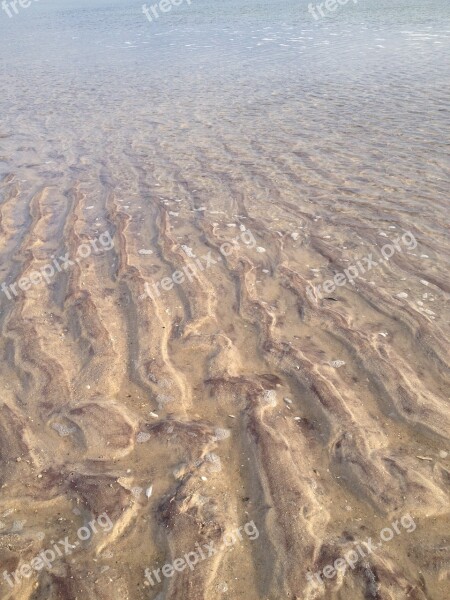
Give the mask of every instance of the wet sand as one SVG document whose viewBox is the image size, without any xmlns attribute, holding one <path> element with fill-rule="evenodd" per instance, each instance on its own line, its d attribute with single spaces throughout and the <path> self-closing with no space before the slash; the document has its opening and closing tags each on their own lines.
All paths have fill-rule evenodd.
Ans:
<svg viewBox="0 0 450 600">
<path fill-rule="evenodd" d="M 17 281 L 51 262 L 51 256 L 77 256 L 79 246 L 109 230 L 115 247 L 79 260 L 47 284 L 36 285 L 9 301 L 2 293 L 1 522 L 1 563 L 11 573 L 51 544 L 106 511 L 114 529 L 94 535 L 88 544 L 12 589 L 2 580 L 3 598 L 149 598 L 182 599 L 216 598 L 225 583 L 225 597 L 255 599 L 308 598 L 446 599 L 448 577 L 448 456 L 448 367 L 446 318 L 448 237 L 440 221 L 412 225 L 401 213 L 367 217 L 370 206 L 341 205 L 334 213 L 316 199 L 296 201 L 272 190 L 268 198 L 250 199 L 250 183 L 241 182 L 242 193 L 229 198 L 211 189 L 207 203 L 196 198 L 215 186 L 214 177 L 181 182 L 169 171 L 146 178 L 136 169 L 136 196 L 131 203 L 112 188 L 106 170 L 100 176 L 104 193 L 94 202 L 79 184 L 60 196 L 47 185 L 27 197 L 13 173 L 1 181 L 2 264 Z M 144 569 L 159 567 L 253 519 L 260 537 L 223 550 L 196 567 L 153 587 L 144 579 Z M 367 538 L 380 539 L 380 531 L 407 513 L 415 520 L 415 532 L 403 530 L 379 550 L 322 587 L 308 583 L 306 573 L 320 571 Z M 381 247 L 407 231 L 412 233 L 418 245 L 395 253 L 388 261 L 320 299 L 306 292 L 373 252 L 378 260 Z M 193 273 L 194 255 L 204 263 L 184 282 L 149 296 L 145 286 L 178 272 Z"/>
<path fill-rule="evenodd" d="M 0 445 L 0 599 L 13 600 L 448 600 L 450 571 L 449 484 L 450 480 L 449 331 L 448 111 L 445 20 L 434 26 L 438 33 L 392 21 L 399 31 L 377 30 L 387 13 L 375 14 L 373 31 L 361 26 L 347 5 L 348 23 L 310 31 L 268 19 L 222 35 L 239 39 L 240 52 L 223 61 L 218 30 L 200 27 L 139 39 L 142 15 L 134 32 L 119 13 L 113 24 L 86 10 L 77 18 L 92 19 L 82 32 L 97 44 L 97 54 L 77 30 L 69 10 L 65 40 L 49 37 L 49 44 L 68 43 L 67 54 L 49 53 L 49 62 L 7 54 L 19 66 L 2 74 L 5 95 L 0 100 L 0 284 Z M 212 543 L 215 551 L 190 568 L 175 561 Z M 246 50 L 256 36 L 263 49 Z M 249 522 L 257 529 L 257 537 L 244 531 Z M 97 63 L 83 62 L 84 51 Z"/>
</svg>

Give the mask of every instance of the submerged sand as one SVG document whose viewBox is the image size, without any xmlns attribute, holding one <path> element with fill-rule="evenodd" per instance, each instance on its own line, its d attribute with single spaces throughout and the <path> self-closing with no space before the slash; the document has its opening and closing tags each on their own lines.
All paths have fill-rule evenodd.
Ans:
<svg viewBox="0 0 450 600">
<path fill-rule="evenodd" d="M 266 194 L 251 195 L 251 179 L 229 187 L 233 194 L 220 193 L 220 181 L 192 174 L 192 184 L 168 169 L 146 176 L 138 167 L 125 197 L 106 168 L 100 174 L 102 193 L 96 197 L 80 183 L 61 192 L 45 184 L 26 194 L 14 172 L 1 180 L 1 262 L 6 282 L 16 282 L 68 253 L 74 263 L 44 282 L 10 297 L 1 293 L 1 341 L 0 478 L 0 564 L 10 575 L 61 539 L 77 540 L 77 530 L 105 512 L 112 523 L 45 567 L 17 577 L 13 587 L 1 577 L 1 597 L 18 600 L 135 599 L 195 600 L 223 598 L 254 600 L 309 599 L 447 600 L 450 538 L 448 526 L 449 443 L 448 364 L 448 236 L 443 205 L 421 222 L 410 218 L 407 210 L 377 210 L 368 203 L 340 203 L 339 208 L 320 194 L 297 198 L 295 180 L 285 176 L 283 193 L 266 181 Z M 392 539 L 320 584 L 310 577 L 371 539 L 378 544 L 386 527 L 394 531 Z M 151 583 L 143 571 L 153 571 L 212 541 L 217 551 L 197 565 Z M 326 293 L 316 288 L 370 254 L 378 265 Z M 225 546 L 224 535 L 252 521 L 259 533 Z M 81 245 L 110 232 L 87 258 L 79 258 Z M 389 260 L 379 261 L 385 243 L 397 248 Z"/>
</svg>

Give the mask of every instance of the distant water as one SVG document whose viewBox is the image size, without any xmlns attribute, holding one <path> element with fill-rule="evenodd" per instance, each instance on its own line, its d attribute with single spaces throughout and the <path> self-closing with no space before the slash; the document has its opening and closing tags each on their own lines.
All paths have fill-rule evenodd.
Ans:
<svg viewBox="0 0 450 600">
<path fill-rule="evenodd" d="M 159 11 L 159 18 L 150 23 L 142 11 L 140 0 L 34 0 L 29 8 L 19 8 L 19 14 L 10 18 L 0 10 L 0 41 L 2 77 L 27 80 L 39 95 L 41 85 L 36 87 L 36 78 L 64 78 L 68 81 L 91 81 L 94 72 L 103 85 L 113 88 L 115 83 L 137 80 L 143 84 L 172 75 L 189 80 L 194 75 L 222 80 L 226 83 L 238 76 L 242 80 L 265 76 L 310 90 L 313 85 L 329 81 L 388 84 L 395 75 L 399 84 L 411 77 L 417 84 L 441 84 L 449 77 L 450 3 L 446 0 L 361 0 L 355 5 L 352 0 L 316 21 L 309 13 L 307 0 L 193 0 L 189 6 L 185 0 L 166 13 Z M 108 75 L 108 84 L 101 80 Z M 116 81 L 109 81 L 111 73 Z"/>
<path fill-rule="evenodd" d="M 192 0 L 190 7 L 185 1 L 150 24 L 142 12 L 142 2 L 126 0 L 38 0 L 11 18 L 0 10 L 0 83 L 1 133 L 8 136 L 0 165 L 0 173 L 9 172 L 24 164 L 49 164 L 57 158 L 58 169 L 85 170 L 106 156 L 121 165 L 123 153 L 135 153 L 132 159 L 139 163 L 145 155 L 158 154 L 159 160 L 189 161 L 196 146 L 206 163 L 216 160 L 211 143 L 233 136 L 233 162 L 221 166 L 231 173 L 252 163 L 270 171 L 272 157 L 289 161 L 291 149 L 300 147 L 313 165 L 350 181 L 358 177 L 358 168 L 374 168 L 374 153 L 380 153 L 392 175 L 399 178 L 396 201 L 421 202 L 421 195 L 436 197 L 447 155 L 449 118 L 450 46 L 450 2 L 444 0 L 361 0 L 355 5 L 352 0 L 316 22 L 308 12 L 306 0 Z M 252 139 L 254 156 L 240 154 L 241 146 Z M 23 147 L 34 148 L 35 156 L 20 156 Z M 37 176 L 39 169 L 36 165 L 26 176 Z M 376 194 L 376 182 L 367 183 Z M 402 186 L 407 177 L 414 185 Z"/>
</svg>

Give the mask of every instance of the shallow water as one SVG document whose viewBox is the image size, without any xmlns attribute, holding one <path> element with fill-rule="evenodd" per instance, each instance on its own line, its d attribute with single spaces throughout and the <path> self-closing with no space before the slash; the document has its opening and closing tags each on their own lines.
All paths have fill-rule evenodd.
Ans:
<svg viewBox="0 0 450 600">
<path fill-rule="evenodd" d="M 77 530 L 106 512 L 114 526 L 103 520 L 87 541 L 37 571 L 0 579 L 1 598 L 34 600 L 75 598 L 185 600 L 217 598 L 332 600 L 447 600 L 449 571 L 449 474 L 448 342 L 450 5 L 443 1 L 352 1 L 317 22 L 307 11 L 307 1 L 185 2 L 150 24 L 137 1 L 70 2 L 39 0 L 10 18 L 0 11 L 0 310 L 0 483 L 0 571 L 12 574 L 60 539 L 77 540 Z M 145 578 L 145 568 L 156 569 L 213 540 L 218 550 L 214 555 L 159 582 Z M 380 544 L 377 552 L 360 556 L 354 565 L 316 585 L 307 577 L 360 547 L 370 537 Z M 227 548 L 223 536 L 254 520 L 259 536 L 244 535 Z M 379 538 L 390 527 L 392 539 Z"/>
</svg>

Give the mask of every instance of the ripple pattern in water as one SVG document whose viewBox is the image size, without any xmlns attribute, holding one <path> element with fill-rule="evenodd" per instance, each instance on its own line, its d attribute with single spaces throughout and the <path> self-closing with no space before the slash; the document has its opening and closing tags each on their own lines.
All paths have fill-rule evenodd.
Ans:
<svg viewBox="0 0 450 600">
<path fill-rule="evenodd" d="M 43 0 L 0 22 L 1 73 L 0 172 L 0 392 L 0 545 L 1 597 L 13 600 L 191 600 L 224 598 L 254 600 L 447 600 L 449 572 L 449 266 L 449 85 L 450 9 L 448 3 L 409 0 L 349 3 L 316 23 L 307 12 L 307 2 L 193 0 L 149 23 L 133 1 L 59 2 Z M 192 569 L 177 570 L 159 582 L 144 575 L 211 543 L 217 551 Z M 64 539 L 75 546 L 37 569 L 32 560 Z M 222 541 L 252 521 L 256 529 L 245 529 L 230 547 Z M 329 571 L 344 556 L 354 565 Z M 80 528 L 92 526 L 89 539 L 81 540 Z"/>
</svg>

